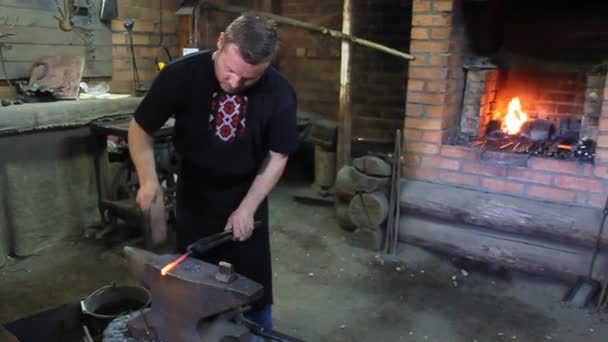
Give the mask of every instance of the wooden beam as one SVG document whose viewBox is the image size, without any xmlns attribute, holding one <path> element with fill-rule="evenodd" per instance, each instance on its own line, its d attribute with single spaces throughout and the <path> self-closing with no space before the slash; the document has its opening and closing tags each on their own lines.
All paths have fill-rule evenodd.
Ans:
<svg viewBox="0 0 608 342">
<path fill-rule="evenodd" d="M 266 12 L 249 9 L 244 7 L 234 6 L 216 3 L 212 3 L 207 0 L 202 0 L 200 5 L 207 9 L 239 14 L 246 12 L 270 18 L 276 22 L 289 25 L 300 28 L 318 32 L 325 34 L 337 39 L 340 39 L 384 52 L 404 59 L 411 60 L 415 59 L 415 57 L 411 55 L 375 42 L 353 36 L 349 34 L 313 24 L 300 21 L 283 16 Z"/>
<path fill-rule="evenodd" d="M 338 171 L 344 166 L 350 163 L 352 128 L 352 119 L 351 115 L 352 109 L 351 92 L 351 59 L 350 54 L 351 50 L 351 46 L 347 41 L 342 41 L 341 50 L 340 85 L 338 123 L 337 161 L 336 168 Z M 351 0 L 344 0 L 342 32 L 347 35 L 351 34 L 352 7 Z"/>
</svg>

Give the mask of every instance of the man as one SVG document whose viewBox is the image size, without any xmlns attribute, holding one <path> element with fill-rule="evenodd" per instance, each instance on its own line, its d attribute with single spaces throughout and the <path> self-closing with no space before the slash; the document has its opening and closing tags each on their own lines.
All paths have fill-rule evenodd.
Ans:
<svg viewBox="0 0 608 342">
<path fill-rule="evenodd" d="M 264 297 L 254 304 L 250 318 L 271 330 L 272 276 L 268 229 L 268 211 L 267 196 L 282 175 L 290 153 L 296 149 L 296 97 L 293 88 L 270 64 L 278 49 L 278 32 L 272 22 L 257 16 L 243 15 L 236 19 L 218 37 L 216 50 L 190 54 L 164 67 L 136 111 L 129 129 L 129 148 L 141 183 L 136 202 L 144 212 L 163 199 L 155 168 L 151 134 L 162 126 L 171 115 L 175 116 L 174 143 L 181 160 L 181 168 L 177 186 L 176 241 L 178 252 L 184 251 L 187 246 L 202 237 L 226 230 L 233 231 L 233 241 L 212 250 L 201 258 L 206 261 L 216 263 L 222 260 L 233 264 L 237 272 L 264 285 Z M 153 236 L 164 236 L 164 232 L 153 232 Z M 254 227 L 256 221 L 261 221 L 261 225 Z"/>
</svg>

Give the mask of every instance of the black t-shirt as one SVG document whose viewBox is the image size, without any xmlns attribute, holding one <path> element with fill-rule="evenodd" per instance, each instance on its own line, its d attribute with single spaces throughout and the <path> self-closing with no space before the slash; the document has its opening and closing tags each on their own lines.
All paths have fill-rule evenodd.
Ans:
<svg viewBox="0 0 608 342">
<path fill-rule="evenodd" d="M 284 154 L 292 153 L 297 148 L 296 123 L 296 96 L 294 90 L 287 80 L 272 67 L 268 68 L 258 82 L 251 87 L 238 94 L 228 94 L 221 89 L 215 75 L 211 50 L 188 55 L 167 65 L 159 74 L 134 114 L 135 119 L 143 129 L 150 133 L 160 128 L 171 115 L 175 117 L 174 143 L 183 163 L 183 173 L 188 174 L 196 175 L 197 183 L 208 188 L 221 188 L 252 180 L 269 150 Z"/>
</svg>

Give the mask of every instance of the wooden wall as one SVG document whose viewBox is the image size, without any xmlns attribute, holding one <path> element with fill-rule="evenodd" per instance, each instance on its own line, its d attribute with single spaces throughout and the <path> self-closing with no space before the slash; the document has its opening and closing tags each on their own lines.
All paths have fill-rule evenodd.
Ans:
<svg viewBox="0 0 608 342">
<path fill-rule="evenodd" d="M 62 31 L 59 27 L 59 23 L 55 16 L 61 17 L 54 0 L 0 0 L 0 32 L 8 25 L 16 24 L 12 31 L 16 35 L 0 39 L 0 45 L 5 61 L 9 79 L 28 79 L 32 65 L 40 56 L 61 54 L 85 56 L 86 60 L 83 77 L 107 77 L 112 75 L 112 50 L 111 31 L 109 25 L 100 22 L 100 0 L 90 0 L 94 6 L 90 16 L 93 35 L 94 46 L 87 43 L 81 30 L 77 28 L 68 32 Z M 89 25 L 85 22 L 88 17 L 77 15 L 74 19 L 75 24 Z M 2 74 L 0 78 L 5 79 L 6 75 Z"/>
</svg>

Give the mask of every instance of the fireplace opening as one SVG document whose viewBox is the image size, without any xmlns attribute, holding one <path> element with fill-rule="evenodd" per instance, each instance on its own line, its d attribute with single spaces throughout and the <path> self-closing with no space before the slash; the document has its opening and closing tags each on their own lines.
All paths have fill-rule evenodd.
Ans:
<svg viewBox="0 0 608 342">
<path fill-rule="evenodd" d="M 586 162 L 593 162 L 606 81 L 606 57 L 608 53 L 608 31 L 601 28 L 602 16 L 608 12 L 608 5 L 592 6 L 590 2 L 575 3 L 566 1 L 557 1 L 550 7 L 521 1 L 464 2 L 464 16 L 466 56 L 462 66 L 465 76 L 458 129 L 452 143 L 469 145 L 488 150 Z"/>
<path fill-rule="evenodd" d="M 601 112 L 601 96 L 605 79 L 605 75 L 575 72 L 549 72 L 536 69 L 508 69 L 495 66 L 481 61 L 465 65 L 466 78 L 460 128 L 468 145 L 497 151 L 529 154 L 543 157 L 593 162 L 595 146 L 598 134 L 599 119 Z"/>
</svg>

